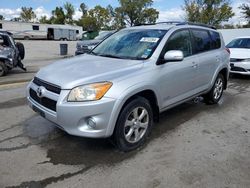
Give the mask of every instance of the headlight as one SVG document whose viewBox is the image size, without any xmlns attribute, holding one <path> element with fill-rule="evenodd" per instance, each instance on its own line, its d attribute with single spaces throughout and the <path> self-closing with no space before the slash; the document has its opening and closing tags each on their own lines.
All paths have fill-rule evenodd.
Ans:
<svg viewBox="0 0 250 188">
<path fill-rule="evenodd" d="M 110 88 L 111 88 L 112 84 L 111 82 L 104 82 L 100 83 L 96 83 L 87 85 L 80 86 L 73 89 L 71 91 L 68 97 L 68 101 L 70 102 L 85 101 L 92 101 L 101 99 Z"/>
<path fill-rule="evenodd" d="M 89 45 L 88 48 L 89 50 L 93 50 L 91 49 L 95 48 L 96 45 Z"/>
</svg>

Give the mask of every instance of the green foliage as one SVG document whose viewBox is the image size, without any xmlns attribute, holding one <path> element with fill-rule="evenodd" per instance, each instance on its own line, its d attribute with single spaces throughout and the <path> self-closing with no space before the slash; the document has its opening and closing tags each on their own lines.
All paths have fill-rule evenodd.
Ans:
<svg viewBox="0 0 250 188">
<path fill-rule="evenodd" d="M 82 17 L 86 16 L 88 11 L 88 8 L 86 4 L 85 3 L 81 3 L 80 5 L 80 9 L 82 12 Z"/>
<path fill-rule="evenodd" d="M 243 4 L 239 7 L 242 11 L 241 12 L 247 20 L 248 22 L 249 27 L 250 25 L 250 5 L 248 4 Z"/>
<path fill-rule="evenodd" d="M 126 24 L 125 20 L 125 16 L 123 12 L 121 7 L 118 7 L 114 9 L 110 6 L 109 9 L 110 13 L 112 17 L 112 22 L 111 29 L 120 29 L 125 28 Z"/>
<path fill-rule="evenodd" d="M 20 22 L 21 20 L 21 18 L 19 17 L 15 17 L 10 20 L 11 21 Z"/>
<path fill-rule="evenodd" d="M 39 19 L 39 23 L 46 24 L 50 24 L 51 22 L 51 20 L 46 18 L 48 17 L 47 16 L 43 16 Z"/>
<path fill-rule="evenodd" d="M 193 22 L 198 22 L 212 25 L 217 26 L 219 26 L 222 22 L 227 21 L 232 17 L 234 16 L 234 14 L 230 5 L 230 0 L 184 0 L 186 5 L 182 8 L 186 11 L 187 20 Z"/>
<path fill-rule="evenodd" d="M 66 20 L 65 14 L 62 7 L 56 7 L 55 10 L 52 11 L 52 15 L 51 20 L 50 18 L 52 24 L 65 24 L 65 18 Z"/>
<path fill-rule="evenodd" d="M 75 12 L 74 6 L 70 3 L 66 2 L 63 7 L 56 7 L 52 12 L 52 17 L 48 18 L 45 16 L 41 17 L 39 21 L 41 23 L 64 24 L 75 24 L 83 27 L 83 31 L 84 30 L 90 31 L 99 30 L 120 29 L 126 27 L 126 25 L 132 25 L 130 26 L 137 25 L 147 23 L 155 23 L 158 18 L 159 13 L 156 9 L 152 8 L 153 0 L 118 0 L 121 6 L 114 8 L 110 5 L 105 8 L 99 5 L 98 5 L 93 8 L 88 10 L 86 3 L 81 3 L 79 9 L 82 13 L 81 19 L 77 20 L 73 20 L 73 16 Z"/>
<path fill-rule="evenodd" d="M 98 5 L 93 8 L 94 9 L 89 10 L 88 14 L 91 18 L 95 18 L 96 22 L 97 26 L 98 24 L 99 29 L 107 29 L 109 26 L 109 24 L 111 20 L 111 16 L 109 10 L 106 8 L 104 8 L 99 5 Z"/>
<path fill-rule="evenodd" d="M 71 3 L 67 2 L 64 4 L 65 14 L 65 22 L 68 24 L 73 24 L 73 16 L 75 12 L 75 11 L 74 7 Z"/>
<path fill-rule="evenodd" d="M 0 15 L 0 20 L 4 20 L 5 19 L 3 15 Z"/>
<path fill-rule="evenodd" d="M 149 10 L 149 7 L 151 7 L 153 3 L 153 0 L 118 0 L 120 4 L 120 11 L 123 16 L 124 20 L 131 26 L 147 23 L 155 23 L 158 17 L 159 13 L 156 9 L 150 8 Z"/>
<path fill-rule="evenodd" d="M 112 17 L 109 10 L 110 6 L 109 8 L 100 7 L 102 6 L 98 5 L 84 13 L 82 17 L 76 24 L 82 26 L 84 30 L 90 31 L 103 30 L 110 29 L 111 27 L 110 28 L 111 17 Z M 84 8 L 86 8 L 85 6 Z"/>
<path fill-rule="evenodd" d="M 32 7 L 21 7 L 21 11 L 20 16 L 21 20 L 26 22 L 35 21 L 33 20 L 37 17 L 36 16 L 34 12 Z"/>
</svg>

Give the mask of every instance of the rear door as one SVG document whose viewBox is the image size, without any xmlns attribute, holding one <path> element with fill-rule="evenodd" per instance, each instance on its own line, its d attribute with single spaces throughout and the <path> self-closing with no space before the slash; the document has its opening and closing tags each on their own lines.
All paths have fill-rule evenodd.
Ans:
<svg viewBox="0 0 250 188">
<path fill-rule="evenodd" d="M 209 30 L 201 29 L 191 29 L 193 41 L 193 51 L 194 57 L 198 60 L 196 60 L 198 67 L 198 73 L 197 80 L 198 92 L 200 92 L 207 89 L 208 88 L 210 84 L 215 71 L 218 66 L 220 61 L 221 61 L 220 56 L 221 51 L 217 49 L 220 48 L 220 38 L 219 34 Z"/>
</svg>

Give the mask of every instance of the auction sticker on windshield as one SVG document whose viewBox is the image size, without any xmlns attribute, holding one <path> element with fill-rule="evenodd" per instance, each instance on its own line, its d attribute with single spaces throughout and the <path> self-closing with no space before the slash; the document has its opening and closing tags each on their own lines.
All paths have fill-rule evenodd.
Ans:
<svg viewBox="0 0 250 188">
<path fill-rule="evenodd" d="M 139 41 L 141 42 L 145 42 L 154 43 L 158 42 L 159 38 L 153 37 L 144 37 Z"/>
</svg>

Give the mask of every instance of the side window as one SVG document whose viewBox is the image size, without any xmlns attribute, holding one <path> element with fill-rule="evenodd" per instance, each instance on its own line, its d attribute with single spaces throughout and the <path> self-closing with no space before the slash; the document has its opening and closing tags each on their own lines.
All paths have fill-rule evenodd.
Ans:
<svg viewBox="0 0 250 188">
<path fill-rule="evenodd" d="M 185 58 L 186 57 L 192 55 L 192 50 L 191 39 L 190 35 L 189 30 L 180 30 L 182 31 L 178 31 L 171 36 L 170 37 L 167 42 L 165 48 L 164 52 L 166 52 L 172 50 L 179 50 L 183 52 Z"/>
<path fill-rule="evenodd" d="M 76 34 L 79 34 L 79 30 L 76 30 Z"/>
<path fill-rule="evenodd" d="M 221 41 L 220 34 L 218 32 L 210 31 L 209 30 L 211 37 L 212 41 L 211 48 L 214 49 L 219 49 L 221 46 Z"/>
<path fill-rule="evenodd" d="M 39 30 L 39 26 L 38 25 L 34 25 L 32 26 L 33 30 Z"/>
<path fill-rule="evenodd" d="M 192 31 L 194 39 L 194 51 L 195 53 L 199 53 L 211 50 L 211 44 L 212 42 L 210 37 L 208 31 L 204 30 L 193 29 Z"/>
</svg>

